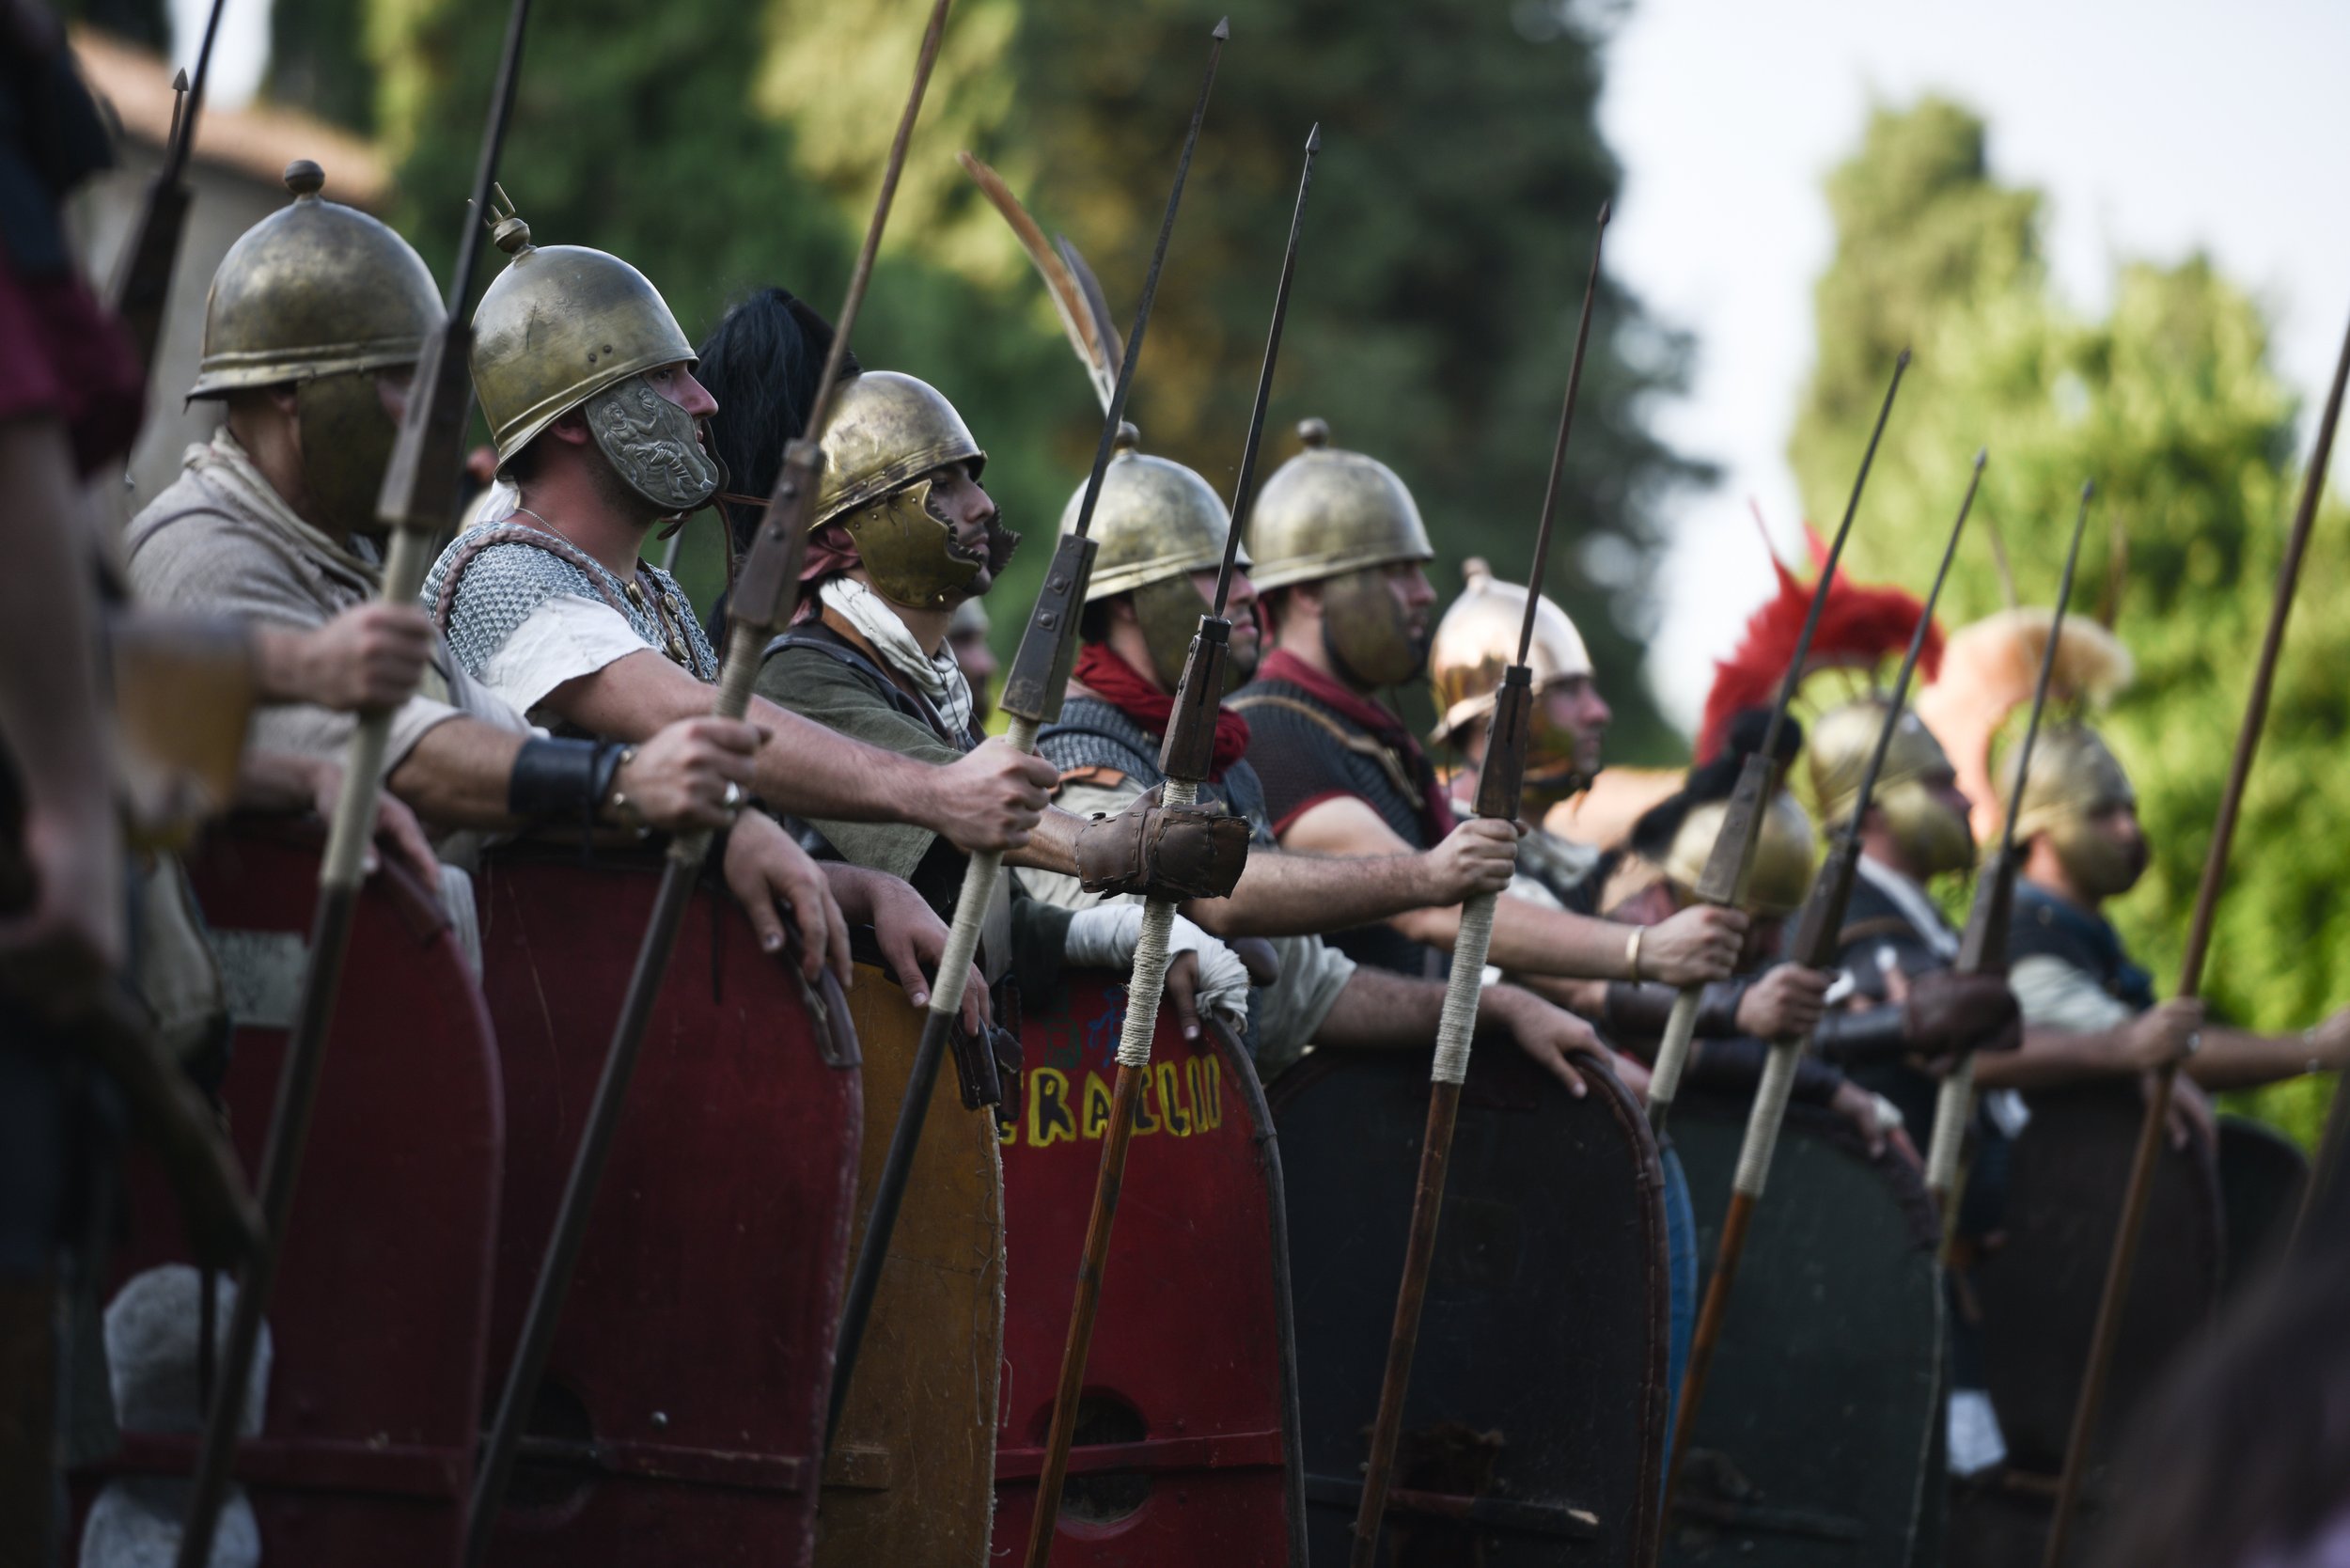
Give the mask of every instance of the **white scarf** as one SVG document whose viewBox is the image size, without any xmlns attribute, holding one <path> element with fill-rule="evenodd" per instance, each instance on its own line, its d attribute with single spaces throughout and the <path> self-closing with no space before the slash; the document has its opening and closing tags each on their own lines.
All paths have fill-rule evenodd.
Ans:
<svg viewBox="0 0 2350 1568">
<path fill-rule="evenodd" d="M 840 613 L 894 669 L 913 682 L 959 737 L 969 732 L 973 714 L 973 694 L 950 648 L 943 642 L 938 654 L 926 653 L 890 605 L 870 588 L 844 574 L 827 579 L 818 590 L 823 604 Z"/>
</svg>

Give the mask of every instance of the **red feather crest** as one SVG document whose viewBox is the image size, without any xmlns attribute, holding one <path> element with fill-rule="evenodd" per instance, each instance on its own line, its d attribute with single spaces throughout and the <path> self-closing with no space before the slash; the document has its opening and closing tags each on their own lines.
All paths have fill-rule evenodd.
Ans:
<svg viewBox="0 0 2350 1568">
<path fill-rule="evenodd" d="M 1741 641 L 1729 659 L 1717 661 L 1697 745 L 1696 760 L 1701 764 L 1719 754 L 1733 717 L 1746 708 L 1774 706 L 1810 606 L 1813 585 L 1803 583 L 1773 554 L 1778 593 L 1749 619 Z M 1904 653 L 1924 610 L 1921 600 L 1894 587 L 1857 587 L 1840 570 L 1831 585 L 1806 663 L 1805 675 L 1838 667 L 1869 670 Z M 1919 686 L 1931 682 L 1939 666 L 1944 638 L 1938 624 L 1929 629 L 1920 655 Z M 1825 559 L 1825 543 L 1808 522 L 1805 529 L 1815 569 Z"/>
</svg>

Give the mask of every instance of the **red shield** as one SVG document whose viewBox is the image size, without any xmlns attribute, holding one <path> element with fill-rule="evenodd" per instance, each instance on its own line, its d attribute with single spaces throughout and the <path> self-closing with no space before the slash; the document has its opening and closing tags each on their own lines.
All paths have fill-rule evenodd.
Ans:
<svg viewBox="0 0 2350 1568">
<path fill-rule="evenodd" d="M 1304 1563 L 1301 1479 L 1295 1465 L 1295 1388 L 1279 1168 L 1270 1116 L 1246 1052 L 1219 1032 L 1188 1045 L 1163 1011 L 1111 1243 L 1053 1560 L 1058 1567 Z M 1018 1119 L 1002 1129 L 1009 1280 L 996 1460 L 995 1560 L 1018 1559 L 1027 1534 L 1109 1109 L 1125 989 L 1106 975 L 1083 974 L 1066 983 L 1066 1007 L 1026 1018 Z"/>
<path fill-rule="evenodd" d="M 362 890 L 322 1073 L 316 1115 L 267 1320 L 274 1350 L 262 1435 L 242 1444 L 236 1472 L 256 1508 L 266 1561 L 398 1568 L 455 1561 L 483 1399 L 484 1352 L 503 1130 L 497 1059 L 480 994 L 432 896 L 391 863 Z M 190 868 L 242 1020 L 225 1089 L 234 1140 L 249 1172 L 258 1169 L 318 894 L 317 833 L 259 826 L 217 833 Z M 184 1257 L 175 1207 L 153 1167 L 141 1159 L 133 1169 L 133 1232 L 117 1256 L 117 1278 Z M 128 1433 L 116 1471 L 188 1476 L 194 1469 L 194 1436 Z"/>
<path fill-rule="evenodd" d="M 794 970 L 762 952 L 738 907 L 711 886 L 689 908 L 652 1018 L 509 1495 L 494 1557 L 501 1564 L 807 1563 L 812 1550 L 819 1451 L 857 1168 L 861 1110 L 853 1047 L 844 1054 L 820 1026 Z M 657 860 L 512 851 L 485 867 L 479 885 L 488 995 L 501 1041 L 509 1131 L 491 1361 L 494 1377 L 507 1366 L 660 876 Z"/>
</svg>

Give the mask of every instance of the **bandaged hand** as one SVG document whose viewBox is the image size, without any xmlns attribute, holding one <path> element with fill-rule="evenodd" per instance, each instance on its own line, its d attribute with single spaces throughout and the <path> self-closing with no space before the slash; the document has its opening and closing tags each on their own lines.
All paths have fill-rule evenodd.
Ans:
<svg viewBox="0 0 2350 1568">
<path fill-rule="evenodd" d="M 1173 1005 L 1186 1038 L 1197 1038 L 1199 1014 L 1210 1014 L 1236 1030 L 1246 1026 L 1249 980 L 1244 964 L 1226 946 L 1188 919 L 1175 916 L 1169 931 L 1167 1000 Z M 1075 914 L 1070 924 L 1064 945 L 1064 962 L 1072 966 L 1130 971 L 1142 929 L 1143 906 L 1132 901 L 1100 904 Z"/>
</svg>

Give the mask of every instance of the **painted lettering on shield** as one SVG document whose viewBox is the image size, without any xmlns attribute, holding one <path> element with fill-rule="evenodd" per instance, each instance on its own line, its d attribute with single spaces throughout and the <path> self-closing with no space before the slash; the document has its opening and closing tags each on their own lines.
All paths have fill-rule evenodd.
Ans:
<svg viewBox="0 0 2350 1568">
<path fill-rule="evenodd" d="M 1125 989 L 1111 988 L 1090 1014 L 1029 1015 L 1026 1032 L 1023 1094 L 999 1111 L 998 1135 L 1003 1145 L 1043 1149 L 1060 1142 L 1100 1141 L 1107 1129 L 1114 1103 L 1115 1054 L 1124 1016 Z M 1134 1128 L 1138 1137 L 1161 1134 L 1183 1138 L 1219 1128 L 1224 1121 L 1220 1060 L 1208 1047 L 1180 1044 L 1169 1050 L 1163 1043 L 1136 1099 Z"/>
</svg>

